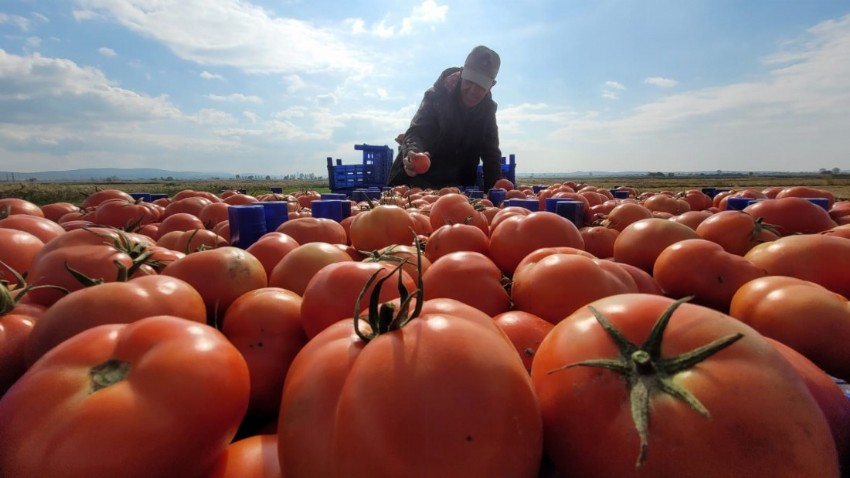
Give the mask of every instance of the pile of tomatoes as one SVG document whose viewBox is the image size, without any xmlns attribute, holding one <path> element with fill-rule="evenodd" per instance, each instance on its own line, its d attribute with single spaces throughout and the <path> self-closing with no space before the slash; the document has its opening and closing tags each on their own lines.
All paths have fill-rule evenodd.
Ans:
<svg viewBox="0 0 850 478">
<path fill-rule="evenodd" d="M 17 198 L 0 198 L 0 471 L 2 477 L 179 477 L 183 478 L 320 477 L 838 477 L 850 467 L 850 401 L 840 386 L 850 378 L 850 202 L 821 189 L 806 187 L 728 190 L 712 196 L 701 190 L 643 191 L 624 186 L 615 191 L 575 182 L 517 187 L 503 179 L 506 199 L 536 199 L 539 209 L 494 205 L 487 199 L 470 199 L 458 189 L 422 190 L 402 186 L 386 190 L 378 201 L 352 203 L 352 215 L 339 222 L 310 214 L 317 191 L 261 195 L 187 190 L 149 203 L 116 189 L 97 190 L 80 205 L 59 202 L 40 206 Z M 290 219 L 252 244 L 230 244 L 229 207 L 286 200 Z M 578 224 L 544 208 L 550 197 L 581 202 L 584 216 Z M 730 198 L 752 198 L 744 209 L 727 209 Z"/>
</svg>

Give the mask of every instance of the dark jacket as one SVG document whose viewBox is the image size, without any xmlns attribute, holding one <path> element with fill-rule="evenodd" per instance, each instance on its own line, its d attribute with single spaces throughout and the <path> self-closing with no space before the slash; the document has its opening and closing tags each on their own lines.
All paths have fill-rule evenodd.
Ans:
<svg viewBox="0 0 850 478">
<path fill-rule="evenodd" d="M 497 107 L 490 93 L 475 107 L 469 109 L 461 102 L 460 87 L 460 68 L 454 67 L 445 70 L 430 89 L 425 92 L 419 108 L 406 132 L 389 174 L 388 186 L 407 184 L 424 188 L 439 188 L 447 186 L 476 186 L 477 167 L 480 161 L 483 165 L 483 189 L 488 190 L 501 176 L 501 152 L 495 114 Z M 404 172 L 402 161 L 409 151 L 431 153 L 431 167 L 428 172 L 411 177 Z"/>
</svg>

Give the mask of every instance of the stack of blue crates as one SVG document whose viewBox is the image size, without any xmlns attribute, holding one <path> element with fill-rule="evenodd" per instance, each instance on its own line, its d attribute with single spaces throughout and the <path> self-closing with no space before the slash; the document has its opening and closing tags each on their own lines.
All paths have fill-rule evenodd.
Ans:
<svg viewBox="0 0 850 478">
<path fill-rule="evenodd" d="M 387 182 L 394 157 L 393 149 L 385 145 L 380 146 L 364 144 L 356 144 L 353 149 L 362 151 L 363 157 L 362 164 L 342 165 L 340 159 L 336 159 L 336 165 L 331 157 L 327 158 L 329 186 L 332 192 L 350 194 L 353 190 L 372 187 L 383 187 Z"/>
<path fill-rule="evenodd" d="M 511 181 L 516 186 L 515 172 L 516 166 L 516 159 L 514 154 L 510 154 L 508 158 L 504 157 L 501 158 L 501 178 L 505 178 Z M 483 187 L 483 166 L 479 164 L 477 171 L 476 185 L 480 188 Z"/>
</svg>

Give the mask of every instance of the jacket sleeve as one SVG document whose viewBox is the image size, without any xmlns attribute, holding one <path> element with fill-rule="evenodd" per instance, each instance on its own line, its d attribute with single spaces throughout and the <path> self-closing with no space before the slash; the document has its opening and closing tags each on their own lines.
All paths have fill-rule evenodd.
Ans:
<svg viewBox="0 0 850 478">
<path fill-rule="evenodd" d="M 418 152 L 429 151 L 429 141 L 437 135 L 438 129 L 437 113 L 435 108 L 433 91 L 429 90 L 425 93 L 422 101 L 408 128 L 404 134 L 404 138 L 400 146 L 399 151 L 393 163 L 389 176 L 388 185 L 410 184 L 410 178 L 403 170 L 402 159 L 410 152 Z"/>
<path fill-rule="evenodd" d="M 501 162 L 502 154 L 500 149 L 498 128 L 495 117 L 495 106 L 492 114 L 489 118 L 485 131 L 481 154 L 483 177 L 483 187 L 485 192 L 493 187 L 494 183 L 502 177 L 501 168 Z"/>
</svg>

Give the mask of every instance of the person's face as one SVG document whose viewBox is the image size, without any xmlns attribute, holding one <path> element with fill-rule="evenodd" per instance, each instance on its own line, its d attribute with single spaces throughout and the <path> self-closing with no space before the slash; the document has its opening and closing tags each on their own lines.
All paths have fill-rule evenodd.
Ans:
<svg viewBox="0 0 850 478">
<path fill-rule="evenodd" d="M 475 106 L 481 102 L 486 96 L 490 89 L 484 88 L 479 85 L 478 84 L 468 80 L 462 80 L 461 85 L 461 94 L 462 100 L 465 106 L 470 108 Z"/>
</svg>

